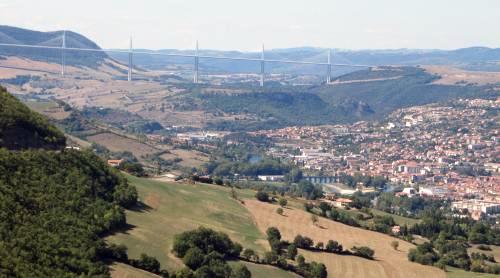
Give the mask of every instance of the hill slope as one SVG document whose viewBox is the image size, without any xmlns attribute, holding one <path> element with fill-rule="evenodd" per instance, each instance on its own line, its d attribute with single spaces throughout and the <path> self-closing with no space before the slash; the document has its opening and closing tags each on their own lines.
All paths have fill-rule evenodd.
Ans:
<svg viewBox="0 0 500 278">
<path fill-rule="evenodd" d="M 105 254 L 105 244 L 101 237 L 104 233 L 124 226 L 126 222 L 122 206 L 134 205 L 137 197 L 136 192 L 118 172 L 110 167 L 90 151 L 51 151 L 64 146 L 64 137 L 55 127 L 48 124 L 46 119 L 30 110 L 3 89 L 0 93 L 0 124 L 3 140 L 0 149 L 0 259 L 0 277 L 109 277 L 108 268 L 104 262 Z M 18 151 L 25 148 L 30 150 Z"/>
<path fill-rule="evenodd" d="M 7 92 L 4 88 L 0 86 L 0 147 L 5 147 L 11 149 L 42 148 L 49 149 L 60 149 L 64 147 L 65 143 L 65 139 L 63 133 L 53 126 L 49 124 L 46 118 L 30 110 L 18 100 Z"/>
<path fill-rule="evenodd" d="M 58 47 L 62 46 L 62 39 L 63 31 L 46 32 L 42 32 L 26 29 L 2 25 L 0 25 L 0 43 L 13 44 L 23 44 L 37 46 L 51 46 Z M 61 51 L 54 49 L 21 48 L 17 47 L 0 46 L 0 56 L 14 56 L 23 57 L 39 61 L 45 61 L 57 63 L 61 62 Z M 102 52 L 93 52 L 67 51 L 66 56 L 66 63 L 69 65 L 80 65 L 94 67 L 103 62 L 108 57 L 106 53 Z M 89 39 L 75 32 L 66 31 L 66 47 L 71 48 L 79 48 L 100 49 L 98 45 Z"/>
<path fill-rule="evenodd" d="M 499 85 L 470 86 L 448 85 L 433 84 L 433 82 L 441 77 L 428 73 L 424 69 L 413 67 L 385 67 L 374 70 L 366 70 L 345 75 L 340 77 L 335 81 L 341 81 L 331 86 L 326 86 L 318 87 L 315 91 L 319 96 L 327 102 L 333 104 L 345 101 L 348 99 L 355 101 L 363 101 L 373 109 L 375 116 L 380 117 L 400 108 L 437 102 L 460 98 L 473 97 L 477 98 L 499 96 L 500 94 L 495 88 Z"/>
<path fill-rule="evenodd" d="M 128 246 L 129 254 L 132 258 L 137 257 L 144 252 L 154 255 L 162 264 L 171 270 L 181 268 L 184 264 L 171 254 L 174 235 L 192 229 L 198 228 L 200 225 L 227 233 L 231 238 L 249 248 L 259 251 L 266 250 L 264 235 L 259 232 L 252 220 L 249 213 L 234 200 L 230 196 L 228 188 L 217 186 L 167 183 L 128 176 L 129 181 L 138 189 L 140 200 L 148 206 L 143 211 L 127 210 L 127 219 L 134 227 L 125 233 L 118 233 L 108 238 L 111 242 L 124 244 Z"/>
<path fill-rule="evenodd" d="M 276 213 L 277 205 L 261 202 L 254 199 L 245 201 L 245 205 L 253 215 L 260 230 L 264 231 L 270 227 L 278 227 L 284 240 L 292 241 L 296 235 L 300 234 L 312 238 L 315 243 L 320 242 L 325 243 L 329 240 L 336 240 L 349 250 L 353 246 L 367 246 L 375 250 L 375 260 L 369 260 L 356 257 L 319 252 L 301 251 L 307 260 L 313 260 L 325 263 L 327 267 L 329 277 L 347 277 L 360 278 L 371 277 L 375 278 L 382 277 L 445 277 L 445 273 L 438 268 L 421 265 L 407 261 L 407 251 L 414 246 L 407 242 L 399 240 L 400 248 L 396 251 L 389 245 L 395 238 L 375 232 L 353 227 L 321 217 L 317 226 L 312 223 L 310 214 L 297 208 L 286 208 L 283 216 Z"/>
<path fill-rule="evenodd" d="M 242 84 L 241 91 L 237 93 L 213 92 L 187 94 L 182 96 L 185 103 L 193 103 L 193 99 L 200 101 L 201 105 L 185 108 L 196 110 L 203 110 L 214 113 L 222 112 L 232 115 L 238 115 L 238 121 L 223 120 L 208 123 L 210 128 L 226 130 L 245 130 L 264 129 L 295 125 L 314 125 L 344 123 L 381 118 L 395 110 L 405 107 L 444 101 L 459 98 L 471 97 L 480 98 L 499 96 L 500 83 L 477 86 L 473 85 L 447 85 L 433 83 L 441 77 L 430 73 L 420 67 L 380 67 L 351 73 L 338 77 L 332 84 L 316 86 L 269 87 L 259 91 L 254 88 L 246 88 Z"/>
</svg>

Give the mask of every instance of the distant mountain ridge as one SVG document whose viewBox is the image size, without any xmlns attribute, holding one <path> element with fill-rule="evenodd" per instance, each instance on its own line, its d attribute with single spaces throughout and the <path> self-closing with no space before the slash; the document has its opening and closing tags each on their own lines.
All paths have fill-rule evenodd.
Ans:
<svg viewBox="0 0 500 278">
<path fill-rule="evenodd" d="M 13 44 L 21 44 L 37 46 L 41 46 L 62 47 L 62 41 L 63 31 L 43 32 L 9 26 L 0 25 L 0 43 Z M 17 56 L 37 60 L 58 63 L 61 61 L 61 51 L 56 49 L 46 49 L 28 48 L 0 46 L 0 56 Z M 66 64 L 71 65 L 95 67 L 104 62 L 108 55 L 103 52 L 94 52 L 66 51 Z M 66 31 L 66 47 L 71 48 L 101 49 L 96 43 L 82 35 L 71 31 Z"/>
<path fill-rule="evenodd" d="M 378 66 L 383 65 L 411 66 L 422 65 L 449 65 L 469 70 L 486 71 L 500 71 L 500 48 L 473 47 L 453 50 L 421 49 L 346 50 L 342 49 L 332 49 L 332 62 L 344 64 L 361 64 Z M 0 25 L 0 43 L 48 46 L 62 46 L 62 31 L 43 32 L 9 26 Z M 274 49 L 266 50 L 266 58 L 271 59 L 294 60 L 318 62 L 326 62 L 328 49 L 315 47 L 293 47 L 295 48 Z M 128 53 L 116 53 L 68 51 L 66 55 L 66 62 L 71 65 L 79 65 L 95 67 L 109 57 L 122 61 L 128 61 Z M 207 63 L 205 59 L 199 63 L 202 70 L 218 72 L 258 72 L 260 68 L 259 62 L 231 61 L 214 59 Z M 51 62 L 61 62 L 61 50 L 18 48 L 0 46 L 0 56 L 17 56 Z M 188 65 L 193 63 L 192 58 L 176 57 L 159 57 L 154 55 L 134 54 L 134 65 L 150 69 L 162 69 L 171 64 Z M 268 63 L 265 69 L 269 72 L 319 74 L 318 66 L 272 63 Z M 97 43 L 82 35 L 71 31 L 66 31 L 66 45 L 70 48 L 81 48 L 100 49 Z M 199 54 L 204 55 L 230 57 L 260 58 L 261 52 L 225 51 L 201 49 Z M 163 49 L 159 50 L 135 49 L 149 52 L 176 54 L 195 54 L 194 50 Z M 334 67 L 334 75 L 340 75 L 353 71 L 353 68 L 346 67 L 340 68 Z"/>
<path fill-rule="evenodd" d="M 359 50 L 350 50 L 332 49 L 332 64 L 358 64 L 378 66 L 388 65 L 403 66 L 432 65 L 448 65 L 468 70 L 487 71 L 500 71 L 500 48 L 474 47 L 453 50 L 444 50 L 432 49 L 428 50 L 416 49 Z M 265 54 L 267 59 L 293 60 L 317 62 L 327 62 L 328 48 L 299 47 L 298 48 L 276 49 L 266 50 Z M 211 59 L 208 64 L 205 59 L 200 62 L 201 69 L 216 71 L 258 72 L 259 66 L 258 62 L 242 62 Z M 139 66 L 152 69 L 159 69 L 169 64 L 192 64 L 192 58 L 172 57 L 164 57 L 160 58 L 150 55 L 134 55 L 134 61 Z M 265 68 L 270 72 L 299 73 L 318 73 L 318 66 L 274 63 L 268 63 Z M 261 52 L 221 51 L 200 49 L 200 55 L 228 57 L 260 58 Z M 145 49 L 141 51 L 149 51 L 157 53 L 180 54 L 195 54 L 194 50 L 186 50 L 166 49 L 153 51 Z M 353 70 L 353 68 L 342 68 L 334 67 L 334 75 L 340 75 Z M 126 60 L 126 53 L 109 53 L 109 55 L 120 60 Z"/>
</svg>

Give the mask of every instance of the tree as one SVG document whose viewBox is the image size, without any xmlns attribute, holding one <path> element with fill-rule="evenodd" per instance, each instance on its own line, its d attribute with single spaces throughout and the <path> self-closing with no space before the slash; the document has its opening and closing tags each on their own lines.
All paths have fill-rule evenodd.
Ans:
<svg viewBox="0 0 500 278">
<path fill-rule="evenodd" d="M 325 249 L 329 252 L 336 253 L 338 253 L 342 252 L 343 248 L 337 241 L 329 240 L 326 245 Z"/>
<path fill-rule="evenodd" d="M 202 250 L 196 247 L 193 247 L 188 250 L 185 255 L 183 259 L 184 264 L 190 268 L 194 270 L 195 270 L 202 266 L 203 262 L 204 262 L 205 256 Z"/>
<path fill-rule="evenodd" d="M 234 242 L 232 247 L 230 251 L 230 255 L 233 257 L 239 257 L 243 249 L 243 246 L 240 244 L 236 242 Z"/>
<path fill-rule="evenodd" d="M 281 235 L 279 230 L 275 227 L 269 227 L 266 231 L 266 233 L 268 240 L 281 240 Z"/>
<path fill-rule="evenodd" d="M 314 225 L 316 225 L 319 220 L 317 216 L 318 215 L 313 214 L 312 216 L 311 214 L 311 219 Z"/>
<path fill-rule="evenodd" d="M 218 185 L 222 186 L 224 183 L 222 179 L 218 177 L 214 179 L 214 183 L 217 185 Z"/>
<path fill-rule="evenodd" d="M 251 273 L 246 266 L 241 264 L 237 264 L 233 271 L 233 275 L 230 277 L 235 278 L 249 278 L 251 277 Z"/>
<path fill-rule="evenodd" d="M 258 200 L 262 202 L 269 202 L 269 195 L 267 193 L 262 191 L 258 191 L 255 196 L 257 199 Z"/>
<path fill-rule="evenodd" d="M 313 204 L 309 203 L 304 203 L 304 209 L 308 212 L 309 212 L 314 208 Z"/>
<path fill-rule="evenodd" d="M 294 260 L 295 260 L 296 255 L 297 257 L 298 252 L 297 248 L 295 244 L 290 244 L 287 248 L 287 254 L 289 259 Z"/>
<path fill-rule="evenodd" d="M 160 264 L 158 260 L 154 257 L 147 255 L 143 253 L 140 255 L 140 259 L 136 261 L 135 266 L 144 270 L 155 273 L 159 273 L 160 269 Z"/>
<path fill-rule="evenodd" d="M 230 191 L 231 198 L 236 199 L 234 200 L 238 200 L 238 198 L 236 190 L 235 191 L 234 187 L 231 187 L 231 193 Z"/>
<path fill-rule="evenodd" d="M 373 259 L 375 252 L 374 250 L 368 247 L 364 246 L 359 247 L 355 246 L 350 249 L 354 252 L 354 255 L 362 257 L 369 259 Z"/>
<path fill-rule="evenodd" d="M 393 241 L 392 240 L 391 245 L 394 250 L 398 250 L 399 244 L 399 242 L 397 241 Z"/>
<path fill-rule="evenodd" d="M 122 244 L 118 245 L 112 243 L 106 248 L 105 253 L 107 253 L 103 256 L 122 262 L 126 262 L 128 261 L 127 248 L 126 246 Z"/>
<path fill-rule="evenodd" d="M 297 258 L 297 263 L 299 267 L 303 267 L 305 264 L 305 257 L 304 259 L 303 255 L 298 255 Z"/>
<path fill-rule="evenodd" d="M 313 244 L 313 240 L 307 237 L 304 237 L 300 235 L 297 235 L 294 239 L 293 244 L 299 248 L 308 249 L 310 249 Z"/>
<path fill-rule="evenodd" d="M 324 216 L 326 216 L 326 212 L 330 210 L 331 209 L 331 205 L 326 202 L 320 202 L 319 207 L 321 211 L 321 215 Z"/>
<path fill-rule="evenodd" d="M 174 277 L 177 278 L 193 278 L 194 276 L 194 274 L 192 270 L 186 267 L 176 272 Z"/>
<path fill-rule="evenodd" d="M 311 262 L 309 269 L 310 277 L 313 278 L 326 278 L 327 276 L 327 271 L 326 267 L 323 263 Z"/>
<path fill-rule="evenodd" d="M 282 208 L 281 207 L 276 210 L 278 214 L 283 215 L 284 212 Z"/>
<path fill-rule="evenodd" d="M 242 257 L 248 260 L 250 260 L 254 258 L 255 254 L 256 254 L 254 250 L 248 248 L 244 250 L 242 254 Z"/>
<path fill-rule="evenodd" d="M 280 198 L 279 200 L 279 204 L 281 207 L 285 207 L 287 204 L 287 200 L 284 198 Z"/>
<path fill-rule="evenodd" d="M 324 245 L 324 243 L 322 242 L 317 242 L 315 248 L 318 249 L 323 249 Z"/>
<path fill-rule="evenodd" d="M 274 252 L 265 252 L 264 257 L 263 259 L 265 263 L 270 264 L 271 264 L 279 259 L 278 258 L 278 257 L 276 253 Z"/>
</svg>

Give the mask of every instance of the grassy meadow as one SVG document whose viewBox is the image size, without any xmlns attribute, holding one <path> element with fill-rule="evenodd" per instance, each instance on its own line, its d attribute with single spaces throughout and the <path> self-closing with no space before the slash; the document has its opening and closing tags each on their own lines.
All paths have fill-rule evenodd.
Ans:
<svg viewBox="0 0 500 278">
<path fill-rule="evenodd" d="M 147 206 L 144 210 L 127 211 L 127 222 L 131 225 L 130 229 L 121 233 L 117 233 L 107 238 L 111 242 L 124 244 L 128 247 L 130 258 L 138 258 L 142 252 L 157 257 L 163 267 L 169 270 L 177 269 L 183 266 L 182 262 L 173 256 L 170 251 L 172 246 L 174 236 L 184 231 L 203 226 L 227 233 L 232 239 L 240 243 L 245 247 L 251 248 L 262 253 L 267 249 L 267 242 L 264 235 L 255 225 L 251 215 L 239 202 L 230 196 L 230 189 L 214 185 L 198 184 L 187 184 L 167 183 L 128 176 L 130 182 L 137 187 L 140 199 Z M 240 198 L 253 196 L 253 192 L 240 190 L 237 193 Z"/>
</svg>

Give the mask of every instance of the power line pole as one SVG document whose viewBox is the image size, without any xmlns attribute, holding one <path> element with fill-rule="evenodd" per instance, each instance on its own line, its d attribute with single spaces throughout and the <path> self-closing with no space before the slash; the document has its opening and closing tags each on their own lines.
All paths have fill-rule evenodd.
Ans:
<svg viewBox="0 0 500 278">
<path fill-rule="evenodd" d="M 195 58 L 194 61 L 194 72 L 193 81 L 196 85 L 199 81 L 199 50 L 198 39 L 196 42 Z"/>
<path fill-rule="evenodd" d="M 133 60 L 133 56 L 132 58 L 133 52 L 132 37 L 130 37 L 129 48 L 129 56 L 128 73 L 128 81 L 130 82 L 132 79 L 132 70 L 133 64 L 132 66 Z"/>
<path fill-rule="evenodd" d="M 62 39 L 61 60 L 61 74 L 64 78 L 65 72 L 65 57 L 66 39 L 66 32 L 67 31 L 63 30 Z"/>
<path fill-rule="evenodd" d="M 264 83 L 265 67 L 265 55 L 264 44 L 262 44 L 261 62 L 261 68 L 260 85 L 262 87 L 264 87 Z"/>
</svg>

